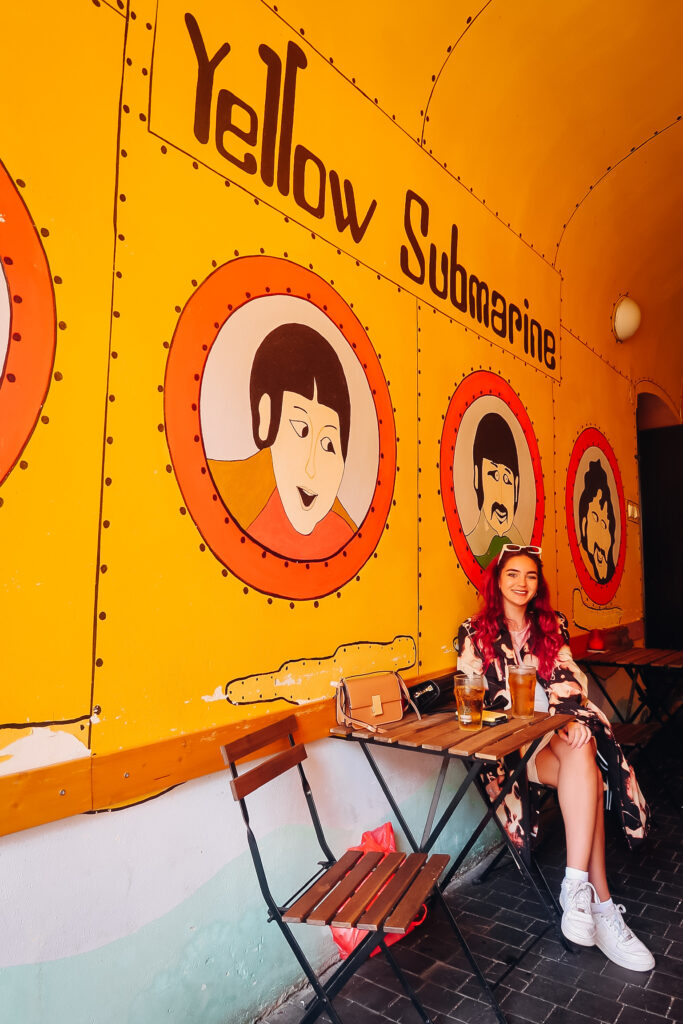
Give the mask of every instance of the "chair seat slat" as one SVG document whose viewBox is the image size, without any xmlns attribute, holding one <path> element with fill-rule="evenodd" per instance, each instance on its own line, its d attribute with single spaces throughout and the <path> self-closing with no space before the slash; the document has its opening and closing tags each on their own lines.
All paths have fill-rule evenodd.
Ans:
<svg viewBox="0 0 683 1024">
<path fill-rule="evenodd" d="M 396 852 L 387 854 L 378 866 L 356 891 L 346 904 L 339 911 L 331 923 L 334 927 L 347 928 L 354 927 L 361 916 L 368 908 L 372 901 L 405 858 L 405 854 Z"/>
<path fill-rule="evenodd" d="M 366 930 L 376 931 L 398 903 L 413 880 L 427 860 L 427 855 L 414 853 L 408 856 L 372 905 L 357 923 L 357 928 Z"/>
<path fill-rule="evenodd" d="M 371 873 L 382 859 L 384 854 L 378 851 L 372 851 L 364 854 L 343 879 L 335 887 L 307 916 L 307 923 L 314 925 L 325 925 L 329 924 L 337 912 Z"/>
<path fill-rule="evenodd" d="M 308 914 L 337 884 L 363 855 L 362 851 L 348 850 L 283 914 L 283 920 L 292 923 L 300 923 L 306 920 Z"/>
<path fill-rule="evenodd" d="M 395 909 L 385 922 L 384 929 L 386 933 L 404 934 L 416 916 L 423 903 L 429 895 L 436 882 L 446 867 L 450 859 L 448 855 L 437 854 L 431 857 L 415 879 Z"/>
</svg>

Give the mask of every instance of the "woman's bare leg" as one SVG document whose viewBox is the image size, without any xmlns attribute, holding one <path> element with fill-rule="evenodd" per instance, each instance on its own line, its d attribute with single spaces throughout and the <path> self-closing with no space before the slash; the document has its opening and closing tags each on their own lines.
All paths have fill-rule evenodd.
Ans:
<svg viewBox="0 0 683 1024">
<path fill-rule="evenodd" d="M 604 851 L 605 847 L 601 776 L 595 761 L 595 748 L 593 740 L 579 748 L 571 748 L 559 737 L 553 736 L 552 741 L 536 756 L 536 768 L 539 779 L 543 784 L 554 786 L 557 790 L 565 827 L 567 850 L 567 865 L 577 869 L 589 872 L 589 879 L 595 887 L 600 900 L 609 899 L 609 892 L 605 875 Z"/>
<path fill-rule="evenodd" d="M 593 885 L 601 902 L 610 898 L 610 894 L 606 876 L 605 853 L 604 791 L 602 776 L 599 770 L 597 770 L 597 804 L 593 843 L 588 868 L 589 880 Z"/>
</svg>

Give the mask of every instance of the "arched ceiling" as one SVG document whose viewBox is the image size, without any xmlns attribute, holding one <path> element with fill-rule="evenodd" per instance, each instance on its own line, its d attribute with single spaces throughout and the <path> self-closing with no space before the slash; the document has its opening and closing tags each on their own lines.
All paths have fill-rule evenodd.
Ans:
<svg viewBox="0 0 683 1024">
<path fill-rule="evenodd" d="M 665 347 L 677 382 L 671 385 L 680 411 L 683 342 L 679 311 L 683 300 L 683 102 L 683 3 L 679 0 L 560 0 L 554 3 L 543 0 L 430 0 L 423 4 L 401 0 L 345 0 L 336 19 L 316 0 L 284 0 L 276 9 L 328 60 L 435 160 L 563 276 L 562 324 L 580 339 L 609 354 L 610 361 L 626 361 L 632 377 L 644 372 L 654 346 Z M 618 295 L 630 292 L 644 311 L 639 341 L 647 340 L 647 352 L 615 350 L 610 314 Z"/>
</svg>

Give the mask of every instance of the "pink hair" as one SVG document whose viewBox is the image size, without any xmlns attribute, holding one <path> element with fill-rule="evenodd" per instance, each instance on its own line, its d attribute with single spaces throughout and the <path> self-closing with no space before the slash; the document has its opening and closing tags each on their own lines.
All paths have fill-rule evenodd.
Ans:
<svg viewBox="0 0 683 1024">
<path fill-rule="evenodd" d="M 538 570 L 538 592 L 526 608 L 526 616 L 530 623 L 529 646 L 539 663 L 539 675 L 545 679 L 550 677 L 557 653 L 563 642 L 556 615 L 550 602 L 548 585 L 543 574 L 542 561 L 538 555 L 527 551 L 515 552 L 504 551 L 488 567 L 485 573 L 481 590 L 483 608 L 473 620 L 475 632 L 474 638 L 482 652 L 485 671 L 494 659 L 494 643 L 504 626 L 504 613 L 499 581 L 502 570 L 509 559 L 523 555 L 535 562 Z"/>
</svg>

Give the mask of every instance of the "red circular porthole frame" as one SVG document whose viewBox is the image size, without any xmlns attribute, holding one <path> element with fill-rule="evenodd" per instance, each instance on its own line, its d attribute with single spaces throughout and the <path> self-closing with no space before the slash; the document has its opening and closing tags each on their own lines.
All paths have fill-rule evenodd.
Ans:
<svg viewBox="0 0 683 1024">
<path fill-rule="evenodd" d="M 382 367 L 367 334 L 348 304 L 330 285 L 313 272 L 287 260 L 268 256 L 240 257 L 217 268 L 194 293 L 180 315 L 172 341 L 166 370 L 164 403 L 167 439 L 175 472 L 188 510 L 209 547 L 223 564 L 244 583 L 264 593 L 293 600 L 309 600 L 333 593 L 354 577 L 371 556 L 383 532 L 392 502 L 396 470 L 396 436 L 392 404 Z M 200 398 L 202 379 L 208 356 L 222 326 L 233 313 L 247 303 L 274 294 L 299 297 L 317 307 L 343 335 L 359 361 L 368 382 L 376 412 L 379 432 L 379 467 L 373 495 L 363 522 L 341 550 L 323 559 L 305 561 L 283 556 L 260 545 L 239 525 L 219 496 L 210 474 L 201 435 Z"/>
<path fill-rule="evenodd" d="M 530 419 L 522 403 L 507 381 L 490 371 L 480 370 L 471 373 L 462 380 L 451 398 L 443 426 L 440 450 L 440 472 L 441 496 L 449 532 L 458 561 L 472 584 L 479 590 L 482 584 L 484 572 L 470 549 L 458 514 L 453 475 L 453 464 L 457 434 L 464 415 L 474 402 L 485 396 L 496 396 L 504 402 L 519 422 L 528 445 L 532 463 L 536 494 L 536 504 L 533 529 L 530 544 L 540 545 L 543 532 L 545 498 L 539 449 Z"/>
<path fill-rule="evenodd" d="M 56 349 L 56 317 L 53 287 L 47 259 L 31 216 L 6 168 L 0 161 L 0 259 L 9 294 L 10 316 L 8 346 L 0 381 L 0 484 L 4 481 L 17 461 L 33 431 L 48 390 Z"/>
<path fill-rule="evenodd" d="M 615 595 L 621 581 L 625 564 L 627 535 L 626 526 L 626 508 L 622 481 L 614 451 L 604 435 L 596 428 L 591 427 L 583 430 L 575 442 L 568 467 L 565 502 L 568 538 L 572 557 L 580 583 L 586 594 L 590 599 L 601 605 L 607 604 Z M 587 450 L 592 447 L 596 447 L 603 453 L 611 468 L 617 489 L 617 494 L 621 519 L 621 538 L 619 554 L 612 579 L 603 584 L 593 578 L 586 567 L 582 558 L 574 514 L 574 493 L 578 469 L 581 459 Z"/>
</svg>

